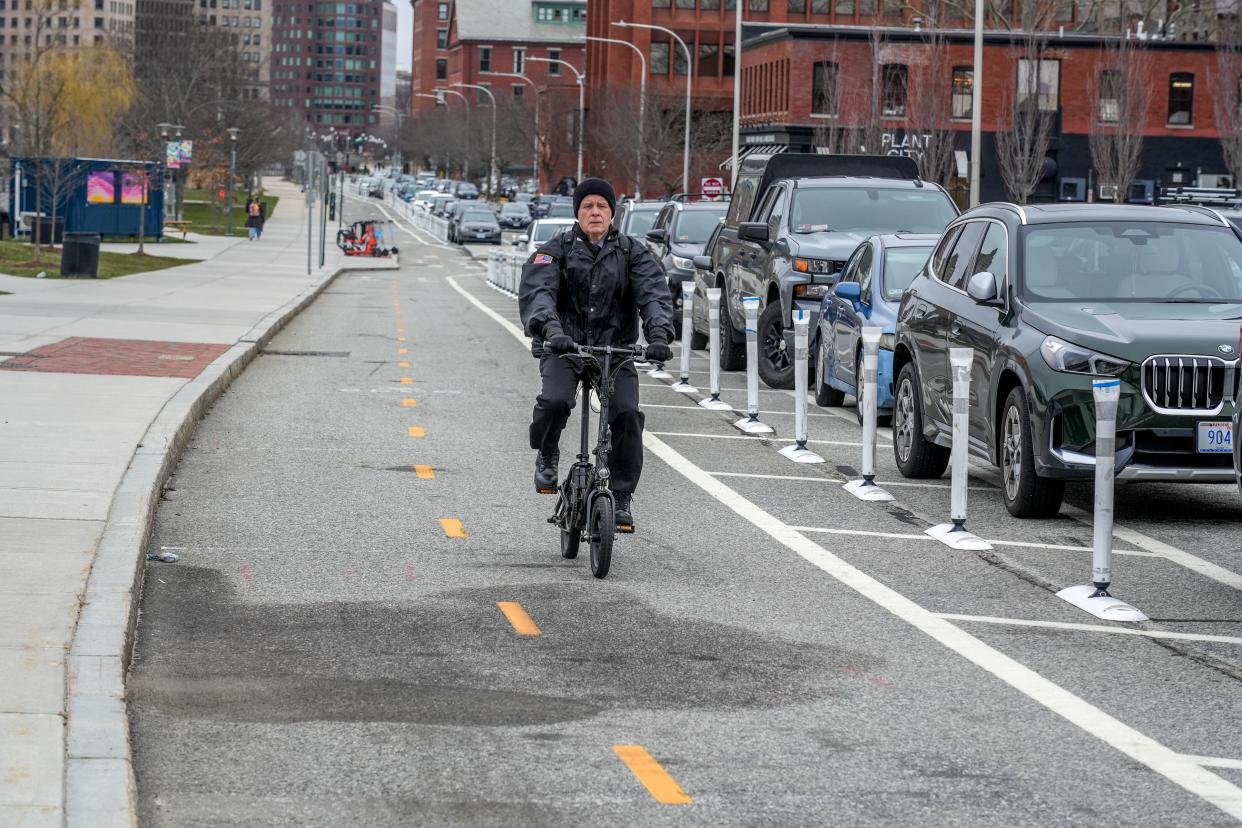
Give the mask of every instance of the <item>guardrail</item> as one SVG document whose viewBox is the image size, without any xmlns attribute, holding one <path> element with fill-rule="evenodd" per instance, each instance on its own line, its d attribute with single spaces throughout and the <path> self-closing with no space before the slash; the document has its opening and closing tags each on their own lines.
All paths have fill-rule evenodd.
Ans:
<svg viewBox="0 0 1242 828">
<path fill-rule="evenodd" d="M 497 290 L 513 297 L 517 296 L 521 278 L 522 266 L 526 259 L 523 255 L 501 251 L 488 254 L 487 280 L 490 285 Z"/>
</svg>

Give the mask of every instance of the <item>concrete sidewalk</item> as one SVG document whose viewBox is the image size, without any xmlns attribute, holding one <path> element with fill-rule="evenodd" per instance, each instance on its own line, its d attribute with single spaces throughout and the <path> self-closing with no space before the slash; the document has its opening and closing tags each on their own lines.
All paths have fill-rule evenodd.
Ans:
<svg viewBox="0 0 1242 828">
<path fill-rule="evenodd" d="M 0 676 L 0 826 L 129 825 L 133 823 L 132 781 L 123 685 L 137 581 L 155 503 L 162 484 L 203 411 L 276 330 L 300 310 L 347 264 L 350 269 L 393 268 L 394 260 L 344 258 L 329 238 L 325 267 L 307 274 L 306 202 L 296 186 L 270 179 L 265 186 L 282 198 L 258 242 L 217 241 L 207 245 L 152 246 L 152 254 L 174 249 L 214 254 L 204 262 L 111 280 L 39 280 L 0 275 L 0 312 Z"/>
</svg>

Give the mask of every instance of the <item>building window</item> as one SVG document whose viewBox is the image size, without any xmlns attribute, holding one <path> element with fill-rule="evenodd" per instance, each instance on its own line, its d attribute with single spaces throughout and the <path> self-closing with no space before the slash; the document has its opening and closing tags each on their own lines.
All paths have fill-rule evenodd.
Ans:
<svg viewBox="0 0 1242 828">
<path fill-rule="evenodd" d="M 516 84 L 512 86 L 512 93 L 514 100 L 519 101 L 523 100 L 525 87 L 521 84 Z"/>
<path fill-rule="evenodd" d="M 491 72 L 491 47 L 480 47 L 479 52 L 479 72 Z"/>
<path fill-rule="evenodd" d="M 679 45 L 672 47 L 674 73 L 677 75 L 686 75 L 689 71 L 686 52 Z"/>
<path fill-rule="evenodd" d="M 1018 62 L 1018 78 L 1017 101 L 1021 106 L 1033 97 L 1037 98 L 1039 111 L 1054 112 L 1059 108 L 1059 77 L 1060 61 L 1053 59 L 1040 59 L 1036 60 L 1020 58 Z"/>
<path fill-rule="evenodd" d="M 1117 123 L 1119 116 L 1121 85 L 1121 72 L 1114 70 L 1105 70 L 1100 73 L 1099 86 L 1099 95 L 1097 115 L 1099 123 L 1108 124 Z"/>
<path fill-rule="evenodd" d="M 676 0 L 676 7 L 680 9 L 689 9 L 693 10 L 695 7 L 695 0 Z"/>
<path fill-rule="evenodd" d="M 669 0 L 652 0 L 652 8 L 669 8 L 670 4 Z"/>
<path fill-rule="evenodd" d="M 787 11 L 790 14 L 805 14 L 807 5 L 805 0 L 788 0 Z"/>
<path fill-rule="evenodd" d="M 966 66 L 956 66 L 952 68 L 951 95 L 951 117 L 955 119 L 971 119 L 973 112 L 973 68 Z"/>
<path fill-rule="evenodd" d="M 719 69 L 719 46 L 714 44 L 700 44 L 698 48 L 698 65 L 697 72 L 700 77 L 715 77 Z"/>
<path fill-rule="evenodd" d="M 653 42 L 649 45 L 651 50 L 650 57 L 650 74 L 657 75 L 667 75 L 669 70 L 669 50 L 670 44 L 667 42 Z"/>
<path fill-rule="evenodd" d="M 1175 73 L 1170 75 L 1168 97 L 1168 125 L 1191 126 L 1193 121 L 1194 75 L 1190 73 Z"/>
<path fill-rule="evenodd" d="M 706 11 L 711 10 L 718 10 L 720 6 L 719 0 L 700 0 L 699 5 L 700 10 Z"/>
<path fill-rule="evenodd" d="M 828 61 L 821 61 L 813 64 L 812 91 L 812 104 L 811 111 L 813 115 L 828 116 L 836 116 L 838 112 L 838 96 L 837 85 L 839 68 L 837 63 Z"/>
<path fill-rule="evenodd" d="M 555 62 L 547 64 L 548 68 L 548 74 L 551 76 L 559 76 L 561 73 L 561 66 L 559 62 L 561 54 L 560 49 L 550 49 L 548 52 L 548 59 Z"/>
<path fill-rule="evenodd" d="M 439 49 L 443 49 L 447 48 L 448 40 L 448 29 L 441 29 L 437 30 L 436 47 Z"/>
<path fill-rule="evenodd" d="M 438 80 L 443 80 L 447 79 L 447 59 L 436 59 L 435 78 Z"/>
<path fill-rule="evenodd" d="M 769 7 L 769 0 L 748 0 L 748 9 L 752 11 L 768 11 Z"/>
<path fill-rule="evenodd" d="M 882 68 L 882 107 L 881 112 L 884 117 L 895 118 L 904 118 L 906 114 L 908 81 L 908 68 L 903 64 L 885 64 Z"/>
<path fill-rule="evenodd" d="M 445 2 L 438 3 L 437 12 L 437 19 L 441 21 L 447 21 L 449 18 L 449 4 Z"/>
<path fill-rule="evenodd" d="M 513 53 L 513 73 L 522 73 L 524 70 L 524 66 L 525 48 L 514 48 Z"/>
</svg>

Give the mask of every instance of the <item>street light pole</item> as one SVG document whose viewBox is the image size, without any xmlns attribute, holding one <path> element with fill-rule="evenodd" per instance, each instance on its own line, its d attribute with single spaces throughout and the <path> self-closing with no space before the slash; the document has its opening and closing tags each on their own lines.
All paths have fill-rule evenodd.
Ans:
<svg viewBox="0 0 1242 828">
<path fill-rule="evenodd" d="M 576 179 L 580 184 L 583 174 L 583 137 L 585 121 L 584 105 L 585 101 L 584 92 L 584 75 L 575 68 L 572 64 L 560 59 L 528 57 L 527 61 L 551 63 L 563 65 L 570 69 L 575 75 L 579 90 L 577 158 L 577 166 Z"/>
<path fill-rule="evenodd" d="M 532 174 L 535 181 L 536 190 L 538 190 L 538 167 L 539 145 L 539 97 L 538 90 L 533 80 L 522 73 L 489 72 L 485 74 L 501 77 L 517 78 L 529 84 L 534 92 L 535 103 L 534 122 L 534 151 L 532 167 Z"/>
<path fill-rule="evenodd" d="M 227 236 L 233 236 L 233 226 L 234 188 L 236 161 L 236 144 L 240 128 L 227 128 L 230 140 L 230 161 L 227 194 L 228 223 Z"/>
<path fill-rule="evenodd" d="M 984 0 L 975 0 L 975 23 L 972 88 L 971 148 L 970 167 L 970 186 L 969 207 L 978 206 L 980 199 L 981 151 L 981 118 L 983 71 L 983 46 Z"/>
<path fill-rule="evenodd" d="M 730 190 L 735 188 L 738 174 L 739 158 L 741 97 L 743 4 L 738 0 L 736 7 L 734 49 L 734 75 L 731 160 Z"/>
<path fill-rule="evenodd" d="M 631 42 L 620 39 L 586 36 L 587 41 L 615 44 L 627 46 L 636 53 L 641 63 L 642 71 L 640 82 L 640 108 L 638 126 L 639 139 L 637 143 L 637 163 L 635 185 L 635 199 L 639 200 L 641 196 L 642 184 L 643 162 L 645 154 L 645 121 L 646 99 L 647 65 L 646 59 L 641 49 Z"/>
<path fill-rule="evenodd" d="M 491 158 L 488 188 L 489 194 L 494 195 L 495 184 L 498 174 L 496 167 L 496 116 L 497 110 L 495 97 L 487 86 L 479 84 L 454 83 L 450 86 L 475 89 L 483 92 L 488 96 L 492 109 L 491 152 Z"/>
<path fill-rule="evenodd" d="M 381 111 L 388 112 L 394 115 L 396 119 L 396 132 L 394 138 L 395 154 L 397 167 L 401 169 L 402 163 L 402 158 L 400 141 L 401 139 L 401 125 L 402 113 L 395 108 L 387 105 L 373 104 L 372 109 L 376 111 Z"/>
<path fill-rule="evenodd" d="M 690 137 L 692 80 L 694 68 L 693 57 L 684 40 L 673 31 L 665 27 L 651 24 L 635 23 L 624 21 L 613 21 L 612 24 L 620 28 L 639 28 L 664 32 L 675 39 L 685 53 L 687 62 L 687 69 L 683 158 L 683 167 L 682 184 L 685 192 L 690 192 L 689 175 Z M 740 54 L 740 43 L 735 43 L 736 54 L 735 59 L 735 80 L 737 75 L 738 58 Z M 738 0 L 739 5 L 743 0 Z"/>
</svg>

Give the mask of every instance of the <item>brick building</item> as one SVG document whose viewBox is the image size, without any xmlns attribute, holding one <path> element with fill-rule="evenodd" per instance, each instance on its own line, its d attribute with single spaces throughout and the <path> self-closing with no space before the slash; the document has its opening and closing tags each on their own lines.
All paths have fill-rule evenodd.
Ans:
<svg viewBox="0 0 1242 828">
<path fill-rule="evenodd" d="M 943 32 L 943 42 L 934 44 L 928 34 L 910 29 L 812 25 L 804 26 L 748 26 L 743 39 L 742 146 L 824 152 L 839 133 L 865 122 L 875 123 L 869 111 L 878 112 L 878 139 L 885 153 L 918 155 L 932 119 L 948 124 L 957 150 L 968 152 L 973 83 L 973 33 L 962 29 Z M 996 155 L 995 136 L 1020 88 L 1019 76 L 1037 82 L 1038 107 L 1055 115 L 1046 173 L 1035 198 L 1085 199 L 1088 181 L 1094 181 L 1088 139 L 1094 120 L 1111 110 L 1100 81 L 1108 36 L 1052 33 L 1037 60 L 1029 60 L 1020 40 L 1006 33 L 989 33 L 985 36 L 982 106 L 982 195 L 986 200 L 1005 197 Z M 1220 150 L 1212 97 L 1218 74 L 1215 48 L 1210 43 L 1167 40 L 1141 40 L 1151 98 L 1141 129 L 1145 140 L 1136 199 L 1148 197 L 1155 187 L 1179 184 L 1214 185 L 1226 171 Z M 941 115 L 920 110 L 920 102 L 935 98 L 945 102 Z M 928 84 L 942 84 L 938 96 L 928 93 Z"/>
</svg>

